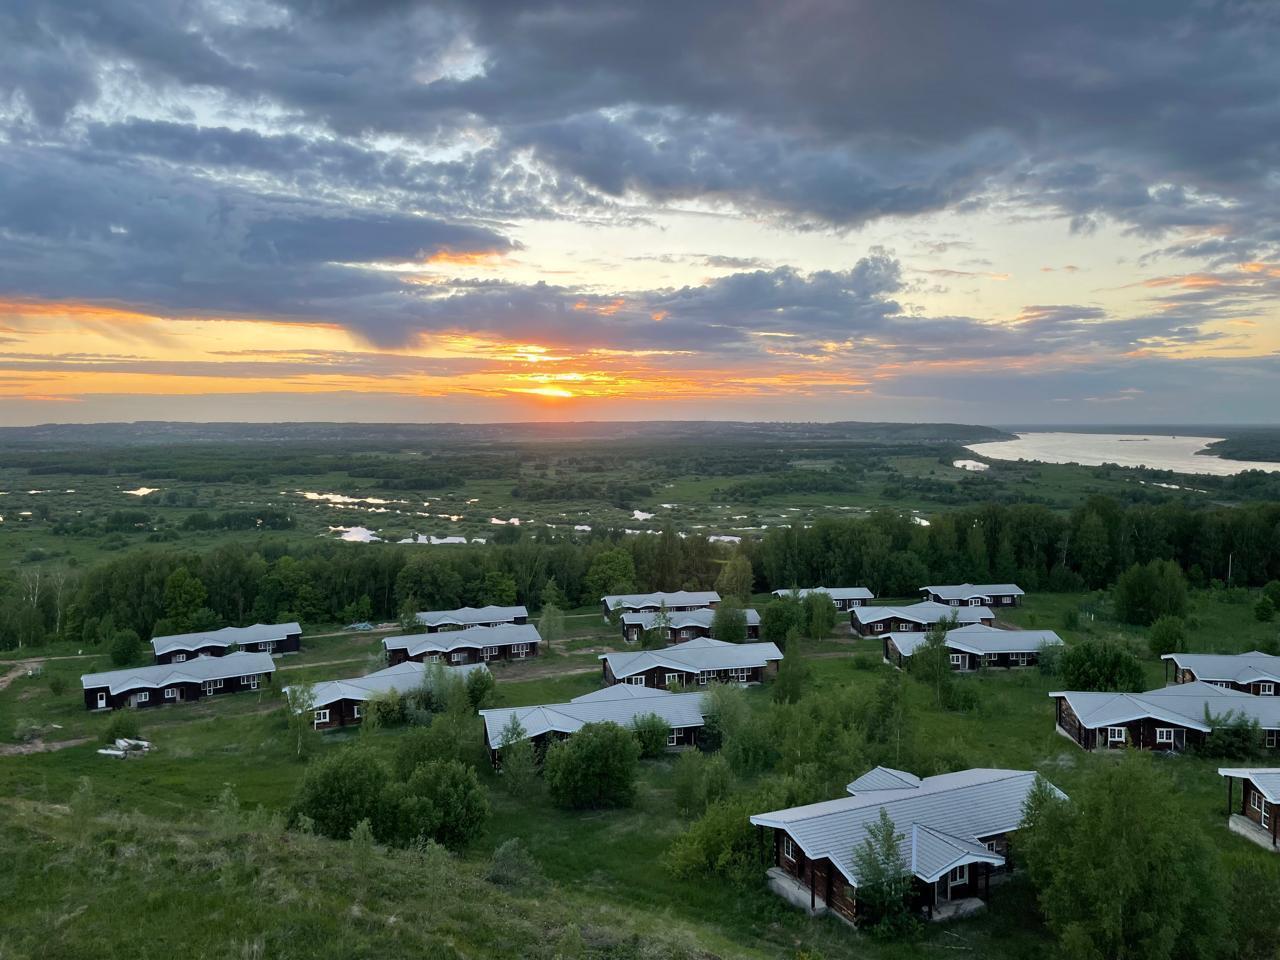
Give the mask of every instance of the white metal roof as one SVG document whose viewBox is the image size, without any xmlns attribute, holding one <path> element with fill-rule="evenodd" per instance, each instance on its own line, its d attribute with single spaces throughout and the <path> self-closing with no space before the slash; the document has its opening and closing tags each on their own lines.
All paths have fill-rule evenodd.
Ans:
<svg viewBox="0 0 1280 960">
<path fill-rule="evenodd" d="M 519 617 L 527 617 L 528 613 L 526 606 L 490 606 L 477 608 L 467 607 L 443 611 L 424 611 L 416 614 L 417 621 L 425 626 L 469 626 L 507 621 L 513 621 Z"/>
<path fill-rule="evenodd" d="M 612 692 L 620 687 L 612 687 L 562 703 L 510 708 L 495 708 L 478 711 L 485 722 L 486 738 L 490 747 L 495 749 L 500 746 L 503 732 L 512 717 L 516 717 L 529 739 L 550 732 L 571 734 L 589 723 L 609 722 L 628 727 L 638 717 L 655 713 L 674 728 L 699 727 L 704 721 L 701 693 L 676 694 L 665 690 L 632 688 L 636 692 L 625 696 Z"/>
<path fill-rule="evenodd" d="M 860 625 L 888 618 L 903 620 L 921 624 L 932 624 L 953 616 L 962 624 L 976 623 L 982 620 L 995 618 L 991 610 L 984 606 L 952 606 L 931 601 L 922 601 L 917 603 L 900 606 L 864 606 L 851 608 L 850 613 Z"/>
<path fill-rule="evenodd" d="M 321 708 L 341 700 L 363 701 L 394 691 L 407 693 L 431 682 L 436 675 L 465 677 L 476 669 L 488 670 L 482 662 L 451 667 L 407 661 L 361 677 L 319 682 L 312 685 L 313 708 Z M 290 686 L 283 689 L 286 694 L 297 687 Z"/>
<path fill-rule="evenodd" d="M 935 585 L 920 587 L 921 591 L 940 596 L 947 600 L 966 600 L 974 598 L 991 599 L 998 596 L 1024 596 L 1024 591 L 1015 584 L 1010 583 L 998 584 L 965 584 Z"/>
<path fill-rule="evenodd" d="M 255 624 L 244 627 L 227 627 L 216 630 L 155 637 L 150 641 L 156 656 L 176 650 L 191 650 L 205 646 L 223 646 L 242 645 L 267 641 L 282 641 L 291 635 L 302 633 L 301 626 L 295 622 L 279 624 Z"/>
<path fill-rule="evenodd" d="M 869 600 L 874 598 L 874 594 L 867 588 L 859 586 L 847 587 L 830 587 L 819 586 L 810 588 L 798 588 L 791 590 L 780 589 L 772 591 L 772 595 L 781 598 L 797 595 L 803 600 L 809 593 L 824 593 L 828 595 L 834 600 Z"/>
<path fill-rule="evenodd" d="M 1052 630 L 1006 630 L 990 627 L 980 623 L 974 623 L 947 631 L 945 645 L 951 649 L 981 656 L 1000 653 L 1036 653 L 1041 647 L 1062 645 L 1064 641 Z M 893 632 L 888 635 L 904 656 L 910 656 L 927 640 L 928 634 L 923 632 Z"/>
<path fill-rule="evenodd" d="M 1280 803 L 1280 768 L 1219 768 L 1218 772 L 1221 776 L 1245 779 L 1249 779 L 1262 794 L 1269 803 Z"/>
<path fill-rule="evenodd" d="M 704 608 L 696 610 L 668 612 L 667 617 L 670 627 L 677 629 L 693 627 L 707 629 L 711 627 L 716 611 L 710 608 Z M 630 626 L 634 625 L 646 630 L 651 629 L 659 616 L 657 611 L 625 612 L 621 618 L 623 624 Z M 747 626 L 760 626 L 760 614 L 754 608 L 743 608 Z"/>
<path fill-rule="evenodd" d="M 766 642 L 737 644 L 720 641 L 710 638 L 699 638 L 687 642 L 656 650 L 623 653 L 613 652 L 599 655 L 599 659 L 607 661 L 615 677 L 623 678 L 657 667 L 692 673 L 703 671 L 763 667 L 769 662 L 780 660 L 784 657 L 775 644 Z"/>
<path fill-rule="evenodd" d="M 1230 682 L 1245 684 L 1261 681 L 1280 682 L 1280 656 L 1268 655 L 1257 650 L 1234 655 L 1216 654 L 1172 653 L 1163 655 L 1161 659 L 1173 661 L 1179 669 L 1191 669 L 1198 680 Z"/>
<path fill-rule="evenodd" d="M 1060 691 L 1051 692 L 1048 696 L 1065 698 L 1082 725 L 1090 729 L 1120 725 L 1137 719 L 1150 718 L 1208 733 L 1211 728 L 1205 721 L 1206 709 L 1212 718 L 1232 714 L 1256 720 L 1263 729 L 1280 729 L 1280 697 L 1259 697 L 1198 681 L 1190 683 L 1177 684 L 1141 693 L 1123 693 Z"/>
<path fill-rule="evenodd" d="M 461 630 L 384 638 L 383 643 L 385 650 L 404 649 L 410 658 L 425 653 L 446 653 L 461 649 L 478 649 L 489 646 L 506 646 L 519 643 L 537 644 L 542 640 L 533 624 L 500 624 L 493 627 L 474 627 Z"/>
<path fill-rule="evenodd" d="M 918 787 L 922 782 L 920 778 L 909 772 L 883 766 L 877 766 L 848 784 L 847 789 L 851 795 L 880 790 L 899 789 L 906 787 Z"/>
<path fill-rule="evenodd" d="M 1020 824 L 1026 799 L 1038 776 L 1030 770 L 972 769 L 922 779 L 916 784 L 894 789 L 888 787 L 834 800 L 758 814 L 749 818 L 751 823 L 785 830 L 809 858 L 829 858 L 852 885 L 858 883 L 854 853 L 868 837 L 868 828 L 876 824 L 883 808 L 904 840 L 904 851 L 915 875 L 926 881 L 934 880 L 956 865 L 974 862 L 1002 863 L 1003 859 L 980 844 L 980 839 L 1016 829 Z"/>
<path fill-rule="evenodd" d="M 160 688 L 179 683 L 199 683 L 204 681 L 274 673 L 275 663 L 269 653 L 240 651 L 220 657 L 197 657 L 181 663 L 161 664 L 81 675 L 83 689 L 107 687 L 112 694 L 131 689 Z"/>
<path fill-rule="evenodd" d="M 607 595 L 600 599 L 608 610 L 612 611 L 616 609 L 633 610 L 650 606 L 659 607 L 664 605 L 668 607 L 681 606 L 708 606 L 720 601 L 720 595 L 714 591 L 685 591 L 659 592 L 641 594 Z"/>
</svg>

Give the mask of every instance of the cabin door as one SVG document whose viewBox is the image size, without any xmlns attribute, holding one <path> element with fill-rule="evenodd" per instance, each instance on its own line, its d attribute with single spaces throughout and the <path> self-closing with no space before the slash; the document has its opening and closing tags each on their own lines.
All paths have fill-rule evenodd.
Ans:
<svg viewBox="0 0 1280 960">
<path fill-rule="evenodd" d="M 97 709 L 104 709 L 107 705 L 107 695 L 100 691 L 97 695 Z"/>
<path fill-rule="evenodd" d="M 1173 749 L 1176 751 L 1181 751 L 1185 749 L 1186 731 L 1180 727 L 1175 727 L 1173 731 Z"/>
</svg>

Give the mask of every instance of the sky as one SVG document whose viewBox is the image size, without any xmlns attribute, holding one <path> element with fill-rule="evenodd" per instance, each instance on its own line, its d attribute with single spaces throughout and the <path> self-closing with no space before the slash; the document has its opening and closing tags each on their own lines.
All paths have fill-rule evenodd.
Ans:
<svg viewBox="0 0 1280 960">
<path fill-rule="evenodd" d="M 537 419 L 938 420 L 980 423 L 1258 423 L 1280 419 L 1280 5 L 1269 2 L 946 0 L 704 0 L 580 3 L 257 0 L 12 0 L 0 6 L 0 424 L 172 420 L 503 421 Z"/>
</svg>

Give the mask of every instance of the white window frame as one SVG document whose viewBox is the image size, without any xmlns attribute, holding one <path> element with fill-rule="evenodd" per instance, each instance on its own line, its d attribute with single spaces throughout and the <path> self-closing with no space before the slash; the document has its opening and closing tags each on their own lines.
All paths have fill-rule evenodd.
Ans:
<svg viewBox="0 0 1280 960">
<path fill-rule="evenodd" d="M 701 670 L 698 673 L 698 685 L 706 685 L 709 681 L 713 671 Z"/>
<path fill-rule="evenodd" d="M 362 719 L 363 715 L 363 705 L 359 703 L 354 703 L 352 714 L 354 719 Z"/>
<path fill-rule="evenodd" d="M 1156 737 L 1155 741 L 1157 745 L 1167 744 L 1172 745 L 1174 741 L 1174 729 L 1171 727 L 1157 727 L 1155 731 Z"/>
<path fill-rule="evenodd" d="M 263 641 L 259 643 L 259 652 L 273 653 L 277 647 L 277 643 L 274 639 L 269 641 Z"/>
<path fill-rule="evenodd" d="M 450 654 L 450 661 L 453 663 L 462 663 L 466 653 L 462 651 L 455 651 Z"/>
<path fill-rule="evenodd" d="M 971 607 L 976 607 L 981 606 L 981 598 L 970 598 L 968 601 L 968 605 Z"/>
<path fill-rule="evenodd" d="M 683 732 L 683 728 L 678 728 L 674 727 L 669 730 L 667 738 L 667 746 L 672 747 L 677 746 L 681 735 Z"/>
<path fill-rule="evenodd" d="M 1109 744 L 1118 743 L 1123 743 L 1127 742 L 1127 728 L 1123 727 L 1107 727 L 1107 739 Z"/>
<path fill-rule="evenodd" d="M 164 699 L 168 700 L 171 699 L 176 699 L 177 692 L 175 687 L 164 688 L 163 695 Z"/>
<path fill-rule="evenodd" d="M 530 644 L 526 643 L 516 643 L 518 644 L 513 644 L 511 648 L 513 656 L 517 658 L 524 658 L 529 654 Z"/>
<path fill-rule="evenodd" d="M 949 601 L 949 606 L 956 607 L 960 606 L 960 601 L 957 599 L 953 599 Z"/>
<path fill-rule="evenodd" d="M 1280 745 L 1280 730 L 1265 730 L 1265 745 L 1269 748 L 1274 748 L 1278 745 Z"/>
<path fill-rule="evenodd" d="M 139 704 L 149 702 L 150 700 L 150 691 L 140 691 L 135 694 L 135 703 Z"/>
<path fill-rule="evenodd" d="M 1026 666 L 1030 660 L 1031 654 L 1025 651 L 1022 651 L 1011 654 L 1011 659 L 1015 661 L 1017 666 Z"/>
<path fill-rule="evenodd" d="M 177 663 L 181 663 L 185 662 L 188 658 L 186 653 L 177 653 L 172 657 L 172 662 Z"/>
<path fill-rule="evenodd" d="M 240 678 L 241 684 L 247 686 L 253 690 L 258 690 L 260 679 L 259 675 L 245 675 Z"/>
<path fill-rule="evenodd" d="M 330 711 L 327 707 L 322 709 L 316 709 L 314 712 L 313 727 L 318 728 L 321 724 L 330 722 Z"/>
<path fill-rule="evenodd" d="M 1272 682 L 1263 682 L 1259 684 L 1259 695 L 1264 696 L 1275 696 L 1275 684 Z"/>
<path fill-rule="evenodd" d="M 795 847 L 794 840 L 788 835 L 784 834 L 782 854 L 784 859 L 792 862 L 796 862 Z"/>
<path fill-rule="evenodd" d="M 997 846 L 997 841 L 993 840 L 989 840 L 984 843 L 987 850 L 993 853 L 998 853 Z"/>
<path fill-rule="evenodd" d="M 499 654 L 499 648 L 496 646 L 485 646 L 482 650 L 482 660 L 487 661 L 497 658 Z"/>
<path fill-rule="evenodd" d="M 642 673 L 628 677 L 626 680 L 627 683 L 634 686 L 646 686 L 646 678 Z"/>
<path fill-rule="evenodd" d="M 948 874 L 948 886 L 967 883 L 969 879 L 969 875 L 968 864 L 962 864 L 953 868 Z"/>
<path fill-rule="evenodd" d="M 905 622 L 900 622 L 898 625 L 899 630 L 903 632 L 913 632 L 917 625 L 913 623 Z"/>
<path fill-rule="evenodd" d="M 965 654 L 961 653 L 950 653 L 950 665 L 953 667 L 960 667 L 964 665 L 965 661 Z"/>
<path fill-rule="evenodd" d="M 664 685 L 669 686 L 674 683 L 680 683 L 680 674 L 676 672 L 667 672 L 665 675 L 665 681 Z"/>
<path fill-rule="evenodd" d="M 885 628 L 885 623 L 881 621 L 877 621 L 872 626 L 873 632 L 883 632 Z"/>
</svg>

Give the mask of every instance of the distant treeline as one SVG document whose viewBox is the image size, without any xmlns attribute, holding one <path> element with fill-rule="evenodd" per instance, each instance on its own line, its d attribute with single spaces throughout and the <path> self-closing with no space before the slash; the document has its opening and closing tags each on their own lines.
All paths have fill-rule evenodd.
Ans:
<svg viewBox="0 0 1280 960">
<path fill-rule="evenodd" d="M 537 609 L 549 597 L 560 605 L 595 604 L 603 593 L 637 590 L 712 589 L 734 548 L 667 529 L 659 536 L 627 536 L 618 531 L 599 531 L 583 543 L 563 538 L 546 529 L 529 536 L 513 528 L 514 543 L 481 547 L 439 548 L 326 542 L 296 545 L 261 538 L 255 545 L 229 544 L 203 554 L 144 548 L 84 571 L 27 566 L 0 583 L 0 647 L 35 643 L 55 633 L 93 643 L 105 623 L 149 636 L 158 621 L 186 618 L 210 625 L 291 619 L 314 623 L 356 619 L 392 619 L 404 610 L 520 602 Z M 1180 504 L 1128 505 L 1095 497 L 1067 516 L 1037 505 L 991 505 L 936 514 L 926 527 L 907 515 L 884 511 L 864 519 L 819 521 L 809 528 L 779 528 L 738 548 L 751 563 L 756 591 L 816 585 L 865 585 L 881 596 L 913 596 L 926 583 L 1015 581 L 1029 591 L 1069 591 L 1107 586 L 1133 564 L 1168 558 L 1178 564 L 1194 587 L 1229 579 L 1234 586 L 1257 586 L 1280 577 L 1280 503 L 1193 510 Z M 175 612 L 171 580 L 181 567 L 184 584 L 197 583 L 198 609 L 191 610 L 190 590 L 180 590 L 185 607 Z"/>
</svg>

